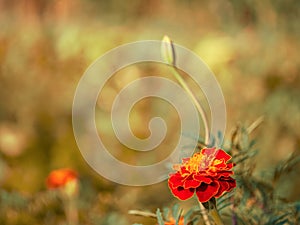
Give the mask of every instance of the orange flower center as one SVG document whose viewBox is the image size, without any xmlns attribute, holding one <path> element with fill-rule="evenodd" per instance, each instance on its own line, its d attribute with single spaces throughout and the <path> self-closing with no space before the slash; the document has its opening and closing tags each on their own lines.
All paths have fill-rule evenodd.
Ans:
<svg viewBox="0 0 300 225">
<path fill-rule="evenodd" d="M 215 166 L 221 163 L 222 163 L 222 161 L 218 159 L 215 159 L 215 154 L 207 155 L 205 155 L 200 152 L 196 153 L 190 158 L 186 161 L 184 162 L 182 166 L 177 167 L 177 171 L 178 169 L 181 173 L 183 172 L 180 168 L 180 167 L 185 169 L 185 170 L 189 172 L 189 174 L 193 173 L 197 173 L 201 171 L 211 170 L 212 171 L 216 171 L 216 167 Z"/>
</svg>

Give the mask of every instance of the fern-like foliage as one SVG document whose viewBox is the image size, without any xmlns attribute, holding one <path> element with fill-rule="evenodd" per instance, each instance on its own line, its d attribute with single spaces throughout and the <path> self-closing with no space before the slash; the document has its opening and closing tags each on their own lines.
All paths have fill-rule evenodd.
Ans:
<svg viewBox="0 0 300 225">
<path fill-rule="evenodd" d="M 240 126 L 235 129 L 232 135 L 230 144 L 223 147 L 233 156 L 232 160 L 235 164 L 235 178 L 237 182 L 237 187 L 233 192 L 225 194 L 217 200 L 217 208 L 234 225 L 239 224 L 253 225 L 260 224 L 275 225 L 292 224 L 296 224 L 300 221 L 299 212 L 299 202 L 289 202 L 279 197 L 277 189 L 279 188 L 278 181 L 288 174 L 292 172 L 294 168 L 300 160 L 300 156 L 293 154 L 287 159 L 279 163 L 272 171 L 268 171 L 269 176 L 263 175 L 260 176 L 254 175 L 255 165 L 258 150 L 255 147 L 255 141 L 249 139 L 249 130 Z"/>
</svg>

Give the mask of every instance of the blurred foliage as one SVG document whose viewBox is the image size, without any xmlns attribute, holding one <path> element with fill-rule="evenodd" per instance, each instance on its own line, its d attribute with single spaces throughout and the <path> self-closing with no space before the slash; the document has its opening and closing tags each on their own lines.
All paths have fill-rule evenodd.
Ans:
<svg viewBox="0 0 300 225">
<path fill-rule="evenodd" d="M 242 135 L 241 150 L 235 148 L 244 168 L 236 170 L 247 174 L 237 174 L 240 186 L 234 197 L 234 207 L 228 215 L 236 215 L 236 220 L 244 220 L 246 215 L 256 215 L 250 223 L 256 224 L 258 218 L 268 224 L 284 223 L 294 218 L 299 211 L 300 182 L 296 175 L 300 166 L 290 167 L 294 162 L 289 156 L 294 152 L 299 154 L 300 138 L 300 125 L 299 26 L 299 1 L 258 0 L 204 1 L 189 0 L 185 1 L 166 1 L 150 0 L 146 2 L 134 0 L 129 3 L 118 0 L 106 1 L 58 0 L 44 1 L 32 0 L 10 1 L 0 0 L 0 166 L 0 224 L 65 224 L 65 219 L 59 196 L 45 191 L 45 179 L 50 170 L 62 167 L 70 167 L 79 171 L 82 190 L 78 201 L 79 219 L 82 224 L 129 224 L 135 222 L 152 225 L 154 220 L 127 216 L 127 210 L 134 208 L 154 210 L 161 206 L 171 204 L 173 198 L 164 183 L 142 188 L 123 187 L 109 182 L 92 171 L 82 158 L 73 137 L 71 119 L 72 102 L 78 81 L 90 63 L 107 51 L 121 44 L 144 39 L 161 39 L 166 33 L 176 42 L 196 52 L 213 70 L 223 90 L 226 101 L 228 117 L 228 128 L 234 127 L 240 121 L 251 121 L 264 114 L 264 124 L 256 131 L 258 136 L 256 146 L 260 149 L 256 157 L 246 134 Z M 106 139 L 115 156 L 122 147 L 116 140 L 107 121 L 99 118 L 108 118 L 113 96 L 131 80 L 151 74 L 169 76 L 166 69 L 153 66 L 143 67 L 134 66 L 122 71 L 110 81 L 99 97 L 97 122 L 99 126 L 99 134 Z M 161 102 L 145 102 L 135 109 L 131 125 L 137 136 L 144 137 L 149 134 L 147 121 L 163 109 L 168 127 L 168 135 L 160 149 L 142 163 L 165 157 L 171 150 L 178 136 L 177 115 L 169 106 L 162 106 Z M 127 150 L 125 161 L 136 163 L 143 157 Z M 199 95 L 199 99 L 203 98 L 198 87 L 193 88 Z M 236 206 L 237 202 L 242 205 L 243 213 Z M 226 133 L 228 141 L 231 137 L 229 129 Z M 253 203 L 262 207 L 252 207 Z M 248 196 L 246 202 L 242 196 Z M 281 166 L 274 168 L 281 161 Z M 193 82 L 187 79 L 192 87 Z M 228 211 L 229 205 L 224 210 Z"/>
<path fill-rule="evenodd" d="M 288 200 L 280 191 L 284 183 L 291 179 L 296 179 L 297 175 L 296 168 L 300 161 L 300 155 L 293 153 L 286 159 L 278 163 L 266 172 L 261 170 L 259 174 L 255 173 L 258 152 L 255 146 L 255 142 L 249 138 L 249 132 L 254 131 L 250 129 L 238 126 L 232 135 L 230 145 L 224 146 L 233 157 L 233 161 L 236 165 L 234 169 L 237 182 L 237 188 L 232 193 L 227 193 L 217 200 L 218 209 L 223 211 L 224 216 L 228 216 L 231 220 L 232 224 L 296 224 L 300 221 L 299 199 Z M 258 126 L 258 123 L 252 123 Z"/>
</svg>

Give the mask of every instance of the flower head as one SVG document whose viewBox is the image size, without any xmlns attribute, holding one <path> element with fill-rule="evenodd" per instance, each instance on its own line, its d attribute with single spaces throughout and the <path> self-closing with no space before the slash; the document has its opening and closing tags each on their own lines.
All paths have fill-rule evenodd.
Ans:
<svg viewBox="0 0 300 225">
<path fill-rule="evenodd" d="M 68 196 L 74 196 L 77 194 L 78 190 L 78 176 L 76 172 L 68 168 L 62 168 L 64 169 L 53 170 L 48 176 L 46 182 L 47 187 L 50 189 L 61 189 L 63 193 L 67 195 Z"/>
<path fill-rule="evenodd" d="M 228 192 L 232 190 L 236 186 L 236 182 L 231 176 L 233 173 L 232 169 L 233 167 L 233 163 L 227 163 L 231 158 L 231 156 L 221 149 L 211 148 L 204 148 L 199 152 L 195 153 L 192 157 L 184 159 L 181 165 L 175 165 L 176 173 L 170 175 L 168 182 L 170 190 L 172 191 L 173 195 L 181 200 L 185 200 L 191 198 L 195 192 L 200 202 L 205 202 L 209 201 L 212 197 L 220 197 L 224 192 Z"/>
<path fill-rule="evenodd" d="M 48 175 L 46 183 L 47 183 L 47 187 L 50 189 L 58 188 L 64 186 L 69 182 L 75 180 L 77 180 L 77 173 L 74 171 L 70 169 L 66 168 L 62 169 L 54 170 Z"/>
</svg>

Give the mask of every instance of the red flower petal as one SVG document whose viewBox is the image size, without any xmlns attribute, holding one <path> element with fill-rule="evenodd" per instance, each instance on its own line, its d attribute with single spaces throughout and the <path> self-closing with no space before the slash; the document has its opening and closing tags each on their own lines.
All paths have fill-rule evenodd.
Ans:
<svg viewBox="0 0 300 225">
<path fill-rule="evenodd" d="M 219 197 L 225 192 L 230 192 L 235 186 L 236 188 L 236 182 L 233 178 L 229 177 L 229 178 L 225 180 L 221 180 L 219 181 L 220 187 L 218 192 L 215 196 L 215 197 Z"/>
<path fill-rule="evenodd" d="M 217 154 L 216 149 L 217 148 L 205 148 L 203 149 L 202 149 L 201 153 L 204 155 L 208 156 L 208 157 L 212 155 L 216 155 Z"/>
<path fill-rule="evenodd" d="M 219 149 L 217 150 L 216 159 L 224 159 L 225 161 L 226 162 L 232 158 L 231 156 L 221 149 Z"/>
<path fill-rule="evenodd" d="M 197 188 L 201 183 L 200 181 L 193 179 L 192 175 L 191 177 L 190 175 L 189 179 L 185 180 L 183 187 L 186 188 Z"/>
<path fill-rule="evenodd" d="M 210 184 L 212 181 L 212 179 L 206 176 L 194 174 L 193 177 L 195 180 L 206 183 L 206 184 Z"/>
<path fill-rule="evenodd" d="M 217 177 L 231 177 L 229 176 L 233 175 L 233 171 L 221 171 L 216 174 L 220 175 Z"/>
<path fill-rule="evenodd" d="M 196 194 L 198 198 L 199 202 L 206 202 L 208 201 L 218 193 L 218 190 L 220 186 L 217 182 L 212 182 L 211 184 L 207 184 L 203 183 L 196 189 Z"/>
<path fill-rule="evenodd" d="M 220 187 L 217 194 L 216 193 L 215 197 L 219 197 L 226 191 L 230 188 L 230 186 L 228 182 L 222 181 L 224 182 L 219 182 L 220 186 Z"/>
<path fill-rule="evenodd" d="M 229 188 L 227 191 L 229 192 L 234 188 L 236 187 L 236 181 L 232 178 L 228 181 L 226 182 L 228 182 L 230 187 Z"/>
<path fill-rule="evenodd" d="M 218 169 L 226 169 L 227 167 L 227 165 L 225 161 L 224 160 L 223 158 L 222 160 L 219 161 L 222 161 L 217 164 L 216 163 L 216 159 L 214 162 L 213 166 Z"/>
<path fill-rule="evenodd" d="M 205 173 L 205 175 L 213 178 L 214 179 L 218 179 L 220 176 L 221 178 L 221 174 L 217 171 L 210 170 L 208 169 Z"/>
<path fill-rule="evenodd" d="M 229 170 L 233 168 L 234 164 L 232 163 L 228 163 L 226 169 L 228 169 Z"/>
<path fill-rule="evenodd" d="M 195 191 L 195 189 L 193 188 L 185 189 L 182 187 L 180 187 L 174 188 L 169 185 L 169 187 L 174 196 L 181 200 L 186 200 L 192 197 Z"/>
<path fill-rule="evenodd" d="M 180 186 L 183 186 L 184 180 L 184 178 L 178 173 L 174 173 L 176 174 L 172 174 L 169 179 L 168 181 L 170 185 L 171 183 L 172 185 L 172 187 L 176 188 Z"/>
<path fill-rule="evenodd" d="M 226 162 L 231 159 L 231 156 L 221 149 L 211 148 L 204 148 L 206 149 L 202 149 L 202 154 L 209 156 L 214 155 L 215 157 L 215 159 L 220 159 L 218 160 L 224 159 L 225 163 Z"/>
</svg>

